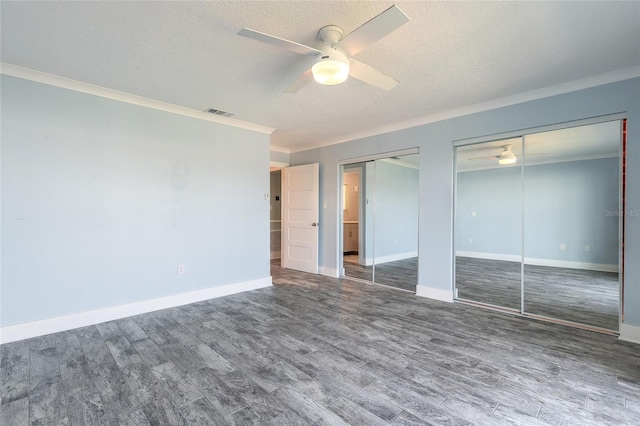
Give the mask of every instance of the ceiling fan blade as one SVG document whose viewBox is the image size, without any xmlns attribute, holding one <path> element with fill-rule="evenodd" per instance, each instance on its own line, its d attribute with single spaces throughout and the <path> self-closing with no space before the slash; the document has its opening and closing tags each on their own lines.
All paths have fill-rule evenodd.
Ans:
<svg viewBox="0 0 640 426">
<path fill-rule="evenodd" d="M 349 76 L 384 90 L 388 91 L 395 87 L 399 82 L 393 78 L 384 74 L 370 66 L 356 60 L 350 59 L 350 67 Z"/>
<path fill-rule="evenodd" d="M 535 156 L 549 155 L 553 155 L 553 153 L 548 153 L 548 152 L 546 153 L 526 153 L 525 155 L 526 157 Z"/>
<path fill-rule="evenodd" d="M 309 83 L 314 81 L 313 76 L 311 69 L 306 70 L 293 84 L 283 91 L 283 93 L 295 94 L 297 92 L 303 87 Z"/>
<path fill-rule="evenodd" d="M 314 57 L 322 53 L 320 50 L 308 46 L 284 39 L 267 34 L 247 28 L 244 28 L 237 33 L 239 35 L 256 40 L 278 47 L 303 55 Z"/>
<path fill-rule="evenodd" d="M 395 30 L 410 20 L 398 7 L 394 5 L 362 25 L 347 35 L 342 38 L 336 47 L 346 52 L 349 56 L 353 56 Z"/>
<path fill-rule="evenodd" d="M 477 157 L 468 158 L 467 161 L 478 160 L 494 160 L 499 158 L 499 156 L 481 156 Z"/>
</svg>

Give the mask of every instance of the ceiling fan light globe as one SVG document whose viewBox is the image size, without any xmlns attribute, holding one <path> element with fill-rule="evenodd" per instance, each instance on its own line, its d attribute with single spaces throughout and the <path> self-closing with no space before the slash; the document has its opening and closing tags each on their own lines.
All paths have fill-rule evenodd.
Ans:
<svg viewBox="0 0 640 426">
<path fill-rule="evenodd" d="M 318 62 L 312 66 L 312 72 L 314 80 L 319 83 L 325 85 L 335 85 L 343 83 L 348 77 L 350 68 L 348 63 L 332 59 L 327 59 Z"/>
<path fill-rule="evenodd" d="M 500 165 L 504 165 L 515 164 L 517 160 L 516 156 L 514 155 L 510 155 L 512 156 L 505 156 L 498 159 Z"/>
</svg>

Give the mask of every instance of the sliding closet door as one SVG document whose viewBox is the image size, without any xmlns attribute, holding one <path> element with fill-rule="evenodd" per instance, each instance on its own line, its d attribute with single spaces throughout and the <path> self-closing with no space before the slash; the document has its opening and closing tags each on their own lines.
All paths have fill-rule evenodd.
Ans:
<svg viewBox="0 0 640 426">
<path fill-rule="evenodd" d="M 343 260 L 344 276 L 370 282 L 373 282 L 373 245 L 374 185 L 374 163 L 370 161 L 344 165 L 342 174 L 343 244 Z"/>
<path fill-rule="evenodd" d="M 618 260 L 619 246 L 619 177 L 621 122 L 614 121 L 529 135 L 525 136 L 525 165 L 524 176 L 525 190 L 524 251 L 524 313 L 614 330 L 618 329 L 619 307 Z"/>
<path fill-rule="evenodd" d="M 374 224 L 374 284 L 381 284 L 414 292 L 416 291 L 418 267 L 418 223 L 419 183 L 418 154 L 409 155 L 375 160 L 375 201 Z"/>
<path fill-rule="evenodd" d="M 514 138 L 458 147 L 456 149 L 455 249 L 455 280 L 457 298 L 517 311 L 521 311 L 522 227 L 522 138 Z"/>
</svg>

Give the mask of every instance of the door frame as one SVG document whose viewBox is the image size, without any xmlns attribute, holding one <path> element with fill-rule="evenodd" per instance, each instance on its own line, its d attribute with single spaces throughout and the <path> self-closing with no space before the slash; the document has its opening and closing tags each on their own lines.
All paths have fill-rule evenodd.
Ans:
<svg viewBox="0 0 640 426">
<path fill-rule="evenodd" d="M 281 172 L 283 168 L 289 167 L 291 163 L 284 162 L 270 161 L 270 178 L 271 176 L 271 172 L 279 170 Z M 271 232 L 273 232 L 271 229 L 271 212 L 269 212 L 269 220 L 270 226 L 269 225 L 270 246 L 271 244 Z M 280 236 L 280 256 L 278 259 L 282 259 L 282 254 L 283 249 L 282 244 L 282 236 Z M 280 233 L 282 233 L 281 224 L 282 226 L 282 210 L 280 216 Z M 271 250 L 269 250 L 269 255 L 270 261 L 276 259 L 271 259 Z M 271 198 L 273 195 L 269 193 L 270 204 L 272 202 Z M 282 179 L 282 174 L 281 177 Z M 282 186 L 282 181 L 281 184 Z"/>
</svg>

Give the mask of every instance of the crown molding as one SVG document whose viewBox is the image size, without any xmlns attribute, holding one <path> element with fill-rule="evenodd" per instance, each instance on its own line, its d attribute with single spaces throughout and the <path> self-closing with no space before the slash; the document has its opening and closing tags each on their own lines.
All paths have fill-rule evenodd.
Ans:
<svg viewBox="0 0 640 426">
<path fill-rule="evenodd" d="M 518 104 L 590 88 L 635 78 L 640 77 L 640 66 L 622 69 L 602 74 L 555 85 L 489 101 L 437 113 L 376 128 L 347 135 L 317 143 L 307 145 L 298 148 L 294 147 L 290 149 L 290 154 L 329 146 L 364 138 L 393 132 L 432 123 Z"/>
<path fill-rule="evenodd" d="M 381 161 L 386 162 L 392 164 L 402 167 L 404 167 L 419 170 L 419 166 L 408 162 L 393 158 L 386 158 L 378 160 Z"/>
<path fill-rule="evenodd" d="M 291 152 L 292 151 L 288 148 L 271 145 L 270 146 L 270 151 L 278 152 L 283 153 L 290 154 Z"/>
<path fill-rule="evenodd" d="M 66 89 L 149 108 L 216 123 L 270 135 L 276 129 L 231 118 L 213 115 L 209 113 L 164 102 L 111 89 L 71 79 L 30 69 L 7 63 L 0 62 L 0 74 L 19 78 Z"/>
</svg>

